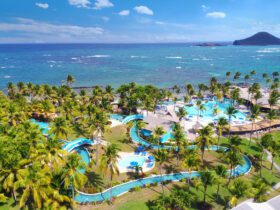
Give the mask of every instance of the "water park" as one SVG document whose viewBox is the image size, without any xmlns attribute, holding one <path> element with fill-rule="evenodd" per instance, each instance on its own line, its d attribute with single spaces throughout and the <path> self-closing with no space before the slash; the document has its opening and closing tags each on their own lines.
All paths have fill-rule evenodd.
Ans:
<svg viewBox="0 0 280 210">
<path fill-rule="evenodd" d="M 161 89 L 151 86 L 142 86 L 132 83 L 123 85 L 113 92 L 111 87 L 102 88 L 97 86 L 90 93 L 83 90 L 75 91 L 68 86 L 62 86 L 58 91 L 56 87 L 38 86 L 45 89 L 46 98 L 36 95 L 25 86 L 25 92 L 18 88 L 9 89 L 8 95 L 1 93 L 0 97 L 2 109 L 8 110 L 1 113 L 0 131 L 2 136 L 0 154 L 7 157 L 0 162 L 6 169 L 2 171 L 1 178 L 4 187 L 0 194 L 4 198 L 3 207 L 7 207 L 14 202 L 21 207 L 28 205 L 32 208 L 39 208 L 48 204 L 46 197 L 50 198 L 53 206 L 65 206 L 82 209 L 132 209 L 164 209 L 168 208 L 213 209 L 230 209 L 249 198 L 256 202 L 262 202 L 278 194 L 280 178 L 280 143 L 278 103 L 279 99 L 278 89 L 273 87 L 266 95 L 270 109 L 262 103 L 258 104 L 256 95 L 260 87 L 254 83 L 250 86 L 255 90 L 247 97 L 242 99 L 238 88 L 227 83 L 219 83 L 212 77 L 209 87 L 199 86 L 198 90 L 188 84 L 183 92 L 178 85 L 171 90 Z M 31 187 L 37 190 L 42 189 L 51 193 L 38 197 L 39 201 L 34 201 L 34 195 L 27 192 Z M 8 182 L 9 171 L 8 167 L 14 167 L 19 175 L 12 179 L 15 186 Z M 47 94 L 61 96 L 51 102 Z M 40 189 L 37 180 L 44 180 Z M 62 197 L 51 197 L 55 193 Z M 55 110 L 55 114 L 44 114 L 50 112 Z M 26 193 L 26 199 L 19 193 Z M 21 100 L 27 100 L 23 106 Z M 12 150 L 17 155 L 10 155 Z M 23 99 L 29 94 L 28 99 Z M 18 161 L 24 157 L 24 161 Z M 11 194 L 11 198 L 6 197 Z"/>
</svg>

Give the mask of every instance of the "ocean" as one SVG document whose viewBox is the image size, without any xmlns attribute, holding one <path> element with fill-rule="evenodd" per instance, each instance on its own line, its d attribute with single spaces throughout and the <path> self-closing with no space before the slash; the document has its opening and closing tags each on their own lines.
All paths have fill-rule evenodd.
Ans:
<svg viewBox="0 0 280 210">
<path fill-rule="evenodd" d="M 2 44 L 0 47 L 0 89 L 4 89 L 9 81 L 16 83 L 20 81 L 41 84 L 45 83 L 53 85 L 60 85 L 69 73 L 77 79 L 73 86 L 82 86 L 105 85 L 109 84 L 116 87 L 123 83 L 134 82 L 141 84 L 151 84 L 161 87 L 170 87 L 176 84 L 181 85 L 188 83 L 196 84 L 201 83 L 208 83 L 210 77 L 217 77 L 220 81 L 225 81 L 225 73 L 229 71 L 233 72 L 240 71 L 243 75 L 239 82 L 243 82 L 243 76 L 252 70 L 256 70 L 257 74 L 253 80 L 257 82 L 266 83 L 262 78 L 262 73 L 266 73 L 270 74 L 275 71 L 280 71 L 280 46 L 232 46 L 232 45 L 217 47 L 198 47 L 187 44 Z"/>
</svg>

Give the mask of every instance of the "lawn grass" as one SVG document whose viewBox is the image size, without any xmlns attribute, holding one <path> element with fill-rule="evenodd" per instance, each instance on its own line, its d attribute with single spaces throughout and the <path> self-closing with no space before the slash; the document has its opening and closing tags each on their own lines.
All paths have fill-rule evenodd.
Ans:
<svg viewBox="0 0 280 210">
<path fill-rule="evenodd" d="M 105 141 L 116 144 L 118 145 L 122 152 L 132 152 L 134 151 L 136 147 L 133 143 L 129 141 L 129 138 L 127 134 L 127 129 L 125 125 L 121 125 L 112 128 L 106 132 L 104 133 L 103 137 Z"/>
</svg>

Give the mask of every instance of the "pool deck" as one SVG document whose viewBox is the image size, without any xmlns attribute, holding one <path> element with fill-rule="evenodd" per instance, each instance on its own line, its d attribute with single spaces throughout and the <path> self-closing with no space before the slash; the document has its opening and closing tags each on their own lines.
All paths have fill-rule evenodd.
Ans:
<svg viewBox="0 0 280 210">
<path fill-rule="evenodd" d="M 260 98 L 257 102 L 257 106 L 258 105 L 262 108 L 266 109 L 270 109 L 270 106 L 268 102 L 269 96 L 269 90 L 261 89 L 262 97 L 263 98 Z M 240 91 L 240 97 L 245 100 L 248 101 L 248 87 L 243 87 L 235 86 L 231 86 L 234 88 L 238 88 Z M 272 108 L 277 110 L 280 109 L 280 106 L 278 105 L 276 106 L 275 106 Z M 253 99 L 252 103 L 255 104 L 256 104 L 256 103 Z"/>
<path fill-rule="evenodd" d="M 140 156 L 142 155 L 136 155 L 133 153 L 119 152 L 120 158 L 121 159 L 130 158 L 128 157 L 135 156 Z M 125 167 L 121 167 L 118 165 L 119 172 L 122 173 L 134 172 L 136 171 L 132 168 Z M 153 164 L 153 167 L 147 167 L 148 163 L 147 162 L 143 162 L 145 163 L 141 166 L 142 168 L 143 173 L 150 171 L 155 167 L 155 164 Z M 147 159 L 149 158 L 147 157 L 151 155 L 147 152 L 145 156 L 143 156 L 141 157 L 145 157 Z"/>
<path fill-rule="evenodd" d="M 253 132 L 259 131 L 263 130 L 268 129 L 271 127 L 280 127 L 280 119 L 276 119 L 278 120 L 275 120 L 270 123 L 270 121 L 268 120 L 263 120 L 258 122 L 254 124 L 253 128 Z M 239 133 L 246 133 L 251 132 L 252 126 L 251 122 L 250 124 L 236 126 L 232 126 L 230 130 L 230 133 L 234 134 Z"/>
</svg>

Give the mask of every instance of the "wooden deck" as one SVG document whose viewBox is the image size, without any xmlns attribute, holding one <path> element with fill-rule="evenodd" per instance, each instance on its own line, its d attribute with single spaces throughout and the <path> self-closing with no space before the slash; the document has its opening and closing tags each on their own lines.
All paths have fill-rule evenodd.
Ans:
<svg viewBox="0 0 280 210">
<path fill-rule="evenodd" d="M 280 119 L 276 119 L 278 120 L 275 120 L 270 123 L 270 121 L 268 120 L 263 120 L 254 124 L 253 128 L 253 132 L 267 129 L 280 126 Z M 251 132 L 252 126 L 252 124 L 245 124 L 247 125 L 233 126 L 231 127 L 230 132 L 230 133 L 235 134 L 240 133 L 238 134 L 245 133 Z"/>
</svg>

